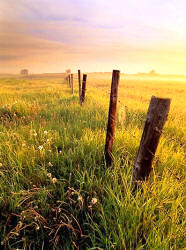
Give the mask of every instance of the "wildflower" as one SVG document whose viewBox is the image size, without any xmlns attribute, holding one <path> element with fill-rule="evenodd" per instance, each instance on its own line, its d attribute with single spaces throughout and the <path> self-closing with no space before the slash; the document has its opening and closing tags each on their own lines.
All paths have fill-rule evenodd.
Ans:
<svg viewBox="0 0 186 250">
<path fill-rule="evenodd" d="M 59 154 L 63 153 L 62 152 L 62 148 L 59 146 L 57 149 Z"/>
<path fill-rule="evenodd" d="M 93 205 L 97 203 L 97 198 L 92 198 L 91 202 Z"/>
<path fill-rule="evenodd" d="M 52 178 L 52 182 L 53 184 L 57 182 L 57 179 L 56 178 Z"/>
<path fill-rule="evenodd" d="M 48 133 L 45 129 L 44 134 L 48 134 Z"/>
<path fill-rule="evenodd" d="M 37 135 L 36 131 L 33 135 L 36 137 Z"/>
<path fill-rule="evenodd" d="M 0 163 L 0 167 L 4 166 L 2 165 L 4 164 Z"/>
<path fill-rule="evenodd" d="M 36 221 L 38 221 L 38 217 L 39 218 L 37 215 L 34 219 Z"/>
<path fill-rule="evenodd" d="M 48 166 L 52 167 L 54 165 L 50 162 L 49 161 Z"/>
<path fill-rule="evenodd" d="M 42 150 L 43 148 L 43 146 L 41 144 L 38 148 L 40 149 L 38 150 Z"/>
<path fill-rule="evenodd" d="M 47 173 L 47 177 L 51 178 L 52 177 L 51 173 Z"/>
<path fill-rule="evenodd" d="M 80 194 L 78 197 L 78 201 L 81 201 L 82 203 L 83 199 L 81 195 Z"/>
<path fill-rule="evenodd" d="M 36 228 L 37 232 L 40 228 L 39 225 L 37 225 Z"/>
</svg>

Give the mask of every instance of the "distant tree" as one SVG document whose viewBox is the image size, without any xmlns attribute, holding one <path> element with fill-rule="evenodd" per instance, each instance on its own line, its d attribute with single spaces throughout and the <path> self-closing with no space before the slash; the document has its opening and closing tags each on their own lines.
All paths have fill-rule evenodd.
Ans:
<svg viewBox="0 0 186 250">
<path fill-rule="evenodd" d="M 27 76 L 28 74 L 28 69 L 22 69 L 20 72 L 21 75 Z"/>
</svg>

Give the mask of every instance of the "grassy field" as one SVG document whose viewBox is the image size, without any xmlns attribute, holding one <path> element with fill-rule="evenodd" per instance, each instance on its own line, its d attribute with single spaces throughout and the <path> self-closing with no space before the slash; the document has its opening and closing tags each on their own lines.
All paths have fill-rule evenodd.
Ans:
<svg viewBox="0 0 186 250">
<path fill-rule="evenodd" d="M 186 143 L 186 108 L 186 79 L 148 78 L 121 75 L 119 90 L 118 117 L 113 154 L 115 163 L 109 168 L 105 168 L 104 155 L 104 148 L 108 111 L 111 74 L 88 74 L 87 81 L 87 96 L 85 104 L 80 108 L 78 96 L 77 79 L 75 81 L 75 92 L 73 96 L 65 81 L 58 77 L 11 78 L 3 77 L 0 80 L 0 240 L 2 249 L 140 249 L 184 249 L 184 225 L 185 221 L 184 214 L 185 157 Z M 149 102 L 152 95 L 172 98 L 171 109 L 160 142 L 154 162 L 154 167 L 149 181 L 144 183 L 142 189 L 133 194 L 131 184 L 131 173 L 140 141 Z"/>
</svg>

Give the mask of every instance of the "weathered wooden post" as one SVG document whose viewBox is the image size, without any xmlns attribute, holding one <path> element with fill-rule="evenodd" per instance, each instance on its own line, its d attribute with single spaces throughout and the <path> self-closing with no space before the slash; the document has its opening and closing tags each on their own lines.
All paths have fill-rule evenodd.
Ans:
<svg viewBox="0 0 186 250">
<path fill-rule="evenodd" d="M 66 77 L 67 83 L 70 87 L 70 78 L 71 70 L 69 69 L 67 69 L 65 73 L 66 73 Z"/>
<path fill-rule="evenodd" d="M 146 120 L 141 140 L 139 149 L 137 155 L 133 170 L 133 183 L 134 183 L 136 187 L 138 181 L 142 181 L 148 179 L 150 173 L 152 168 L 152 164 L 159 141 L 162 131 L 163 127 L 165 123 L 169 112 L 171 99 L 167 98 L 159 98 L 152 96 L 147 114 Z"/>
<path fill-rule="evenodd" d="M 68 78 L 68 82 L 70 89 L 71 87 L 71 77 L 69 73 Z"/>
<path fill-rule="evenodd" d="M 79 98 L 81 104 L 81 73 L 79 69 L 78 71 L 78 75 L 79 89 Z"/>
<path fill-rule="evenodd" d="M 80 104 L 82 105 L 85 100 L 86 85 L 87 75 L 85 74 L 83 74 L 82 90 L 81 95 L 81 100 Z"/>
<path fill-rule="evenodd" d="M 120 77 L 120 71 L 118 70 L 113 70 L 111 87 L 110 100 L 109 112 L 108 117 L 107 132 L 106 137 L 105 150 L 105 154 L 106 166 L 107 166 L 111 165 L 112 161 L 112 150 L 114 137 L 115 131 L 116 121 L 117 111 L 117 107 L 118 89 Z"/>
<path fill-rule="evenodd" d="M 74 91 L 73 86 L 73 74 L 71 74 L 71 85 L 72 95 Z"/>
</svg>

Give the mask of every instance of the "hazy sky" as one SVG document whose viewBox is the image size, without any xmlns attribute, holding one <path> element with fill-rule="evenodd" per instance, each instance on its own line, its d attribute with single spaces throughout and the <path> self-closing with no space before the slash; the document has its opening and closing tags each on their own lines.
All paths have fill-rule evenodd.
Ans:
<svg viewBox="0 0 186 250">
<path fill-rule="evenodd" d="M 70 68 L 75 71 L 80 68 L 84 71 L 110 71 L 113 69 L 119 69 L 123 72 L 144 72 L 153 69 L 161 73 L 171 73 L 186 74 L 186 0 L 0 0 L 0 73 L 6 72 L 17 73 L 23 68 L 28 68 L 32 73 L 45 72 L 63 72 L 66 68 Z"/>
</svg>

